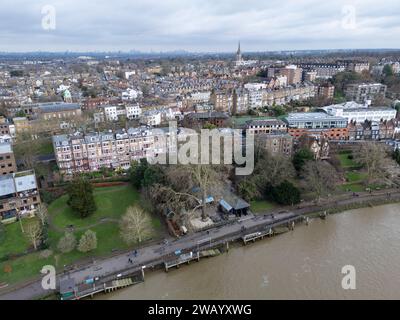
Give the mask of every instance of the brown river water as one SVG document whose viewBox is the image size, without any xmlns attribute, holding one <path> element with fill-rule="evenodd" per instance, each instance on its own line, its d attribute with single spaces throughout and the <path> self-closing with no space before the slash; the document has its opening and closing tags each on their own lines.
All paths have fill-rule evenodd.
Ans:
<svg viewBox="0 0 400 320">
<path fill-rule="evenodd" d="M 400 204 L 395 204 L 369 208 L 353 210 L 330 216 L 326 220 L 314 219 L 308 225 L 297 225 L 295 230 L 269 239 L 265 239 L 245 246 L 238 244 L 232 247 L 229 252 L 213 258 L 208 258 L 183 266 L 179 269 L 172 269 L 167 273 L 162 271 L 146 272 L 145 282 L 110 294 L 97 296 L 96 299 L 310 299 L 400 299 Z M 343 290 L 341 283 L 344 276 L 341 272 L 344 265 L 354 265 L 356 272 L 356 290 Z"/>
</svg>

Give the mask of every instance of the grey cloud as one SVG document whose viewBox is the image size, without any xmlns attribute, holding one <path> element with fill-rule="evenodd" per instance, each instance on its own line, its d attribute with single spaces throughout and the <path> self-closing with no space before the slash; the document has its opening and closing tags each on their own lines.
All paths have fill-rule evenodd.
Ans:
<svg viewBox="0 0 400 320">
<path fill-rule="evenodd" d="M 121 0 L 117 1 L 49 0 L 32 1 L 26 0 L 2 0 L 0 15 L 0 51 L 63 50 L 160 50 L 184 49 L 194 51 L 233 51 L 239 39 L 243 42 L 244 50 L 281 50 L 288 49 L 397 47 L 395 40 L 399 38 L 400 4 L 397 0 L 381 0 L 378 7 L 376 0 L 340 0 L 333 2 L 310 0 L 293 1 L 289 0 L 166 0 Z M 41 8 L 45 5 L 52 5 L 56 8 L 57 18 L 57 28 L 53 32 L 41 29 Z M 343 30 L 341 23 L 343 18 L 342 7 L 353 4 L 356 14 L 357 27 L 353 30 Z"/>
</svg>

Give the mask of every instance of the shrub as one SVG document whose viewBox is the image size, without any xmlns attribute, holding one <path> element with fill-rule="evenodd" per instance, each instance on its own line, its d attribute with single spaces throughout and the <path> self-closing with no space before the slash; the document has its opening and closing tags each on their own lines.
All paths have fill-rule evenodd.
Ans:
<svg viewBox="0 0 400 320">
<path fill-rule="evenodd" d="M 97 238 L 96 233 L 90 230 L 87 230 L 82 236 L 80 239 L 78 247 L 78 251 L 85 253 L 88 252 L 95 250 L 97 247 Z"/>
<path fill-rule="evenodd" d="M 67 253 L 72 251 L 75 249 L 77 242 L 75 237 L 73 233 L 71 232 L 66 232 L 62 238 L 60 238 L 60 239 L 57 246 L 58 250 L 63 253 Z"/>
</svg>

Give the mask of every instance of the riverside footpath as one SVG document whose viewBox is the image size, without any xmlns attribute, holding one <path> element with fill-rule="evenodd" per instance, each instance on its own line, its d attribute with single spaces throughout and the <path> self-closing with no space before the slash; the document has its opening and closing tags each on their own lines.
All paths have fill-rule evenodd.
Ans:
<svg viewBox="0 0 400 320">
<path fill-rule="evenodd" d="M 82 285 L 82 296 L 90 294 L 93 287 L 84 287 L 85 280 L 89 278 L 99 278 L 99 285 L 108 281 L 140 272 L 144 273 L 173 259 L 178 251 L 183 254 L 190 252 L 197 252 L 225 244 L 228 246 L 229 242 L 236 241 L 250 234 L 263 232 L 268 229 L 300 221 L 307 215 L 324 212 L 333 213 L 355 208 L 370 206 L 393 202 L 400 202 L 400 189 L 386 189 L 378 191 L 359 193 L 355 194 L 349 193 L 321 200 L 319 203 L 311 202 L 303 203 L 296 207 L 281 207 L 273 212 L 269 212 L 264 215 L 251 216 L 236 220 L 228 224 L 212 228 L 206 231 L 190 234 L 177 239 L 169 238 L 166 242 L 150 245 L 139 249 L 136 255 L 131 252 L 121 254 L 93 262 L 65 273 L 58 273 L 57 278 L 57 285 L 61 279 L 73 278 L 77 286 Z M 58 290 L 43 290 L 40 277 L 37 280 L 24 285 L 0 289 L 0 300 L 9 300 L 36 299 L 53 294 Z"/>
</svg>

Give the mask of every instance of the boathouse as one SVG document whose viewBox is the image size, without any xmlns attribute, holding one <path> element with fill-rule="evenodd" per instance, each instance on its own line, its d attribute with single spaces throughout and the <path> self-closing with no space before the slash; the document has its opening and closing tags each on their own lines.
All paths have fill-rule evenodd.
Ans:
<svg viewBox="0 0 400 320">
<path fill-rule="evenodd" d="M 230 196 L 220 200 L 219 204 L 219 208 L 223 213 L 228 214 L 232 214 L 238 216 L 247 215 L 250 207 L 250 206 L 251 205 L 242 199 L 236 196 Z"/>
</svg>

